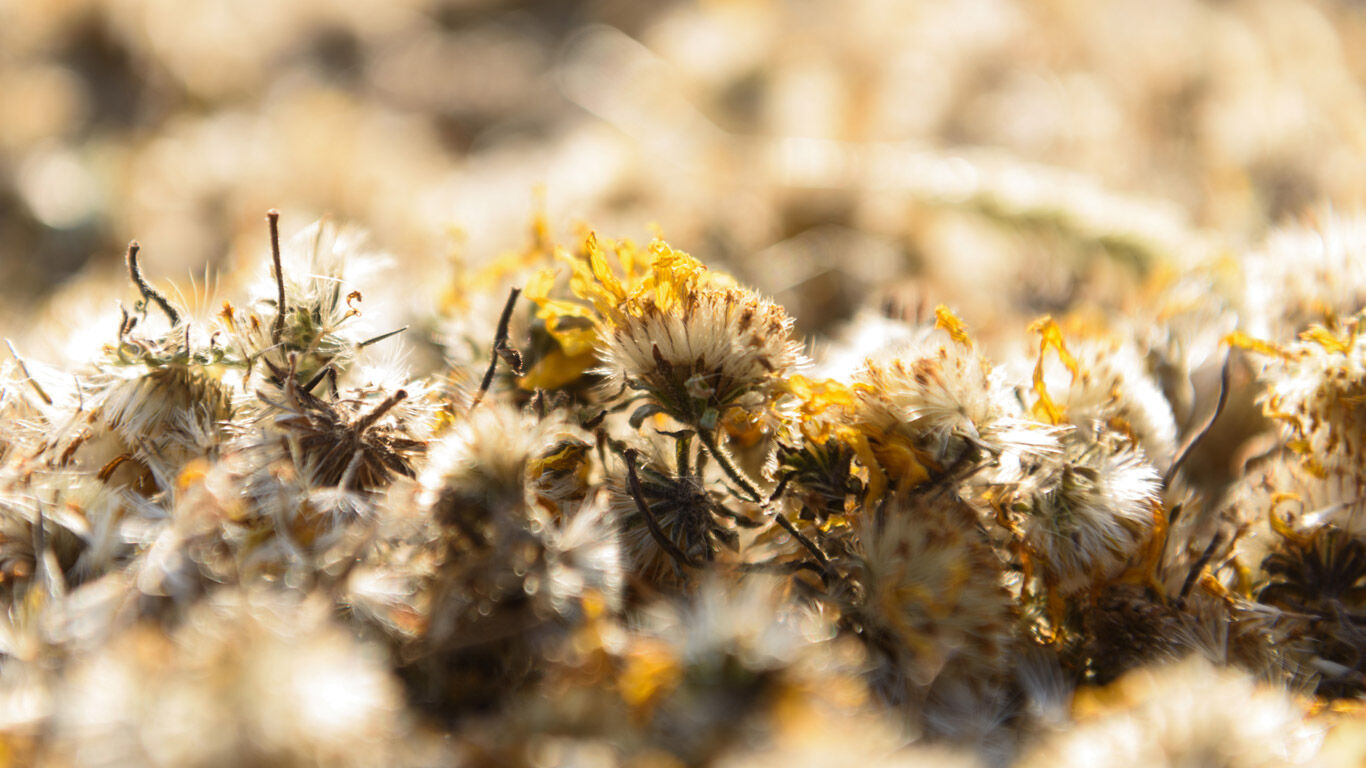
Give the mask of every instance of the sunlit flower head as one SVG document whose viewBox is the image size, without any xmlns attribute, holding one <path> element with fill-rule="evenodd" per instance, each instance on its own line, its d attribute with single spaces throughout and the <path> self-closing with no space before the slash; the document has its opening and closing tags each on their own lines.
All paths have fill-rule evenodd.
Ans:
<svg viewBox="0 0 1366 768">
<path fill-rule="evenodd" d="M 1232 669 L 1220 669 L 1197 657 L 1180 663 L 1135 671 L 1092 698 L 1092 716 L 1038 746 L 1020 763 L 1024 768 L 1139 765 L 1172 768 L 1198 765 L 1213 768 L 1255 768 L 1313 764 L 1323 735 L 1318 728 L 1303 720 L 1303 712 L 1284 691 L 1262 685 L 1245 673 Z"/>
<path fill-rule="evenodd" d="M 253 370 L 278 384 L 283 373 L 290 370 L 289 357 L 294 355 L 293 372 L 299 384 L 306 384 L 323 375 L 335 380 L 345 374 L 364 344 L 394 328 L 380 331 L 361 314 L 366 278 L 373 278 L 380 261 L 363 250 L 364 237 L 354 230 L 340 228 L 332 222 L 324 220 L 311 225 L 283 244 L 279 255 L 283 276 L 276 276 L 270 261 L 261 267 L 263 276 L 252 288 L 253 305 L 241 309 L 226 303 L 219 315 L 220 322 L 230 331 L 238 353 Z M 280 310 L 281 289 L 285 306 Z"/>
<path fill-rule="evenodd" d="M 956 338 L 949 334 L 932 334 L 922 343 L 876 359 L 869 359 L 853 385 L 859 397 L 858 427 L 869 435 L 884 469 L 915 482 L 969 456 L 999 456 L 1004 453 L 1051 454 L 1059 452 L 1057 430 L 1024 418 L 1018 406 L 1013 407 L 1007 388 L 993 376 L 992 368 L 964 336 Z"/>
<path fill-rule="evenodd" d="M 876 689 L 894 701 L 920 708 L 935 691 L 947 692 L 969 681 L 986 693 L 1004 671 L 1013 636 L 1014 612 L 1003 584 L 1004 568 L 978 527 L 974 512 L 950 493 L 937 491 L 927 494 L 890 496 L 881 523 L 872 514 L 859 519 L 856 529 L 858 545 L 849 557 L 857 595 L 845 610 L 878 662 L 874 672 Z"/>
<path fill-rule="evenodd" d="M 1147 371 L 1137 349 L 1131 345 L 1097 340 L 1068 342 L 1078 365 L 1078 371 L 1066 385 L 1049 377 L 1049 391 L 1063 393 L 1060 400 L 1067 422 L 1083 430 L 1091 430 L 1100 425 L 1128 434 L 1141 446 L 1151 461 L 1161 467 L 1171 460 L 1176 447 L 1177 428 L 1171 409 L 1162 391 Z"/>
<path fill-rule="evenodd" d="M 1156 507 L 1160 499 L 1160 479 L 1156 470 L 1140 453 L 1113 441 L 1100 445 L 1075 440 L 1070 442 L 1067 457 L 1060 465 L 1049 469 L 1015 506 L 1024 512 L 1023 528 L 1025 545 L 1041 559 L 1045 580 L 1065 595 L 1118 577 L 1137 556 L 1151 534 L 1156 521 Z"/>
<path fill-rule="evenodd" d="M 1301 332 L 1298 340 L 1282 345 L 1261 341 L 1239 333 L 1232 334 L 1229 341 L 1249 350 L 1261 365 L 1259 378 L 1265 389 L 1259 399 L 1265 413 L 1280 423 L 1288 447 L 1301 458 L 1307 469 L 1321 476 L 1332 474 L 1351 480 L 1366 477 L 1362 468 L 1366 445 L 1362 435 L 1366 428 L 1366 337 L 1361 327 L 1364 316 L 1360 314 L 1329 327 L 1314 325 Z"/>
<path fill-rule="evenodd" d="M 590 241 L 589 254 L 592 282 L 582 276 L 579 289 L 590 296 L 601 315 L 599 356 L 609 389 L 631 388 L 645 391 L 664 412 L 686 423 L 697 424 L 710 412 L 718 415 L 732 406 L 755 407 L 770 399 L 774 386 L 804 363 L 801 344 L 792 337 L 792 321 L 781 307 L 708 271 L 699 261 L 658 241 L 651 245 L 648 277 L 630 289 L 612 272 L 599 248 Z"/>
<path fill-rule="evenodd" d="M 521 507 L 539 499 L 552 506 L 574 502 L 584 497 L 591 465 L 586 434 L 558 413 L 543 418 L 500 401 L 481 405 L 462 418 L 432 442 L 429 461 L 418 477 L 422 488 L 418 502 L 442 520 L 453 520 L 452 515 L 498 524 L 499 511 Z"/>
</svg>

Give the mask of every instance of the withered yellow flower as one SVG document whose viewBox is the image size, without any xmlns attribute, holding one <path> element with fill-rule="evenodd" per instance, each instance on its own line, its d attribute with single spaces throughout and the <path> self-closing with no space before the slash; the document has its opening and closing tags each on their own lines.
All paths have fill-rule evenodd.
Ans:
<svg viewBox="0 0 1366 768">
<path fill-rule="evenodd" d="M 588 264 L 578 266 L 572 283 L 576 293 L 590 300 L 597 313 L 598 355 L 610 389 L 626 387 L 646 392 L 662 412 L 687 424 L 713 426 L 722 413 L 733 406 L 755 408 L 770 399 L 784 378 L 804 363 L 801 344 L 792 337 L 792 321 L 781 307 L 711 271 L 690 256 L 656 239 L 643 256 L 647 259 L 638 279 L 631 280 L 642 254 L 627 249 L 622 260 L 629 279 L 623 282 L 609 267 L 602 250 L 591 237 L 587 244 Z"/>
</svg>

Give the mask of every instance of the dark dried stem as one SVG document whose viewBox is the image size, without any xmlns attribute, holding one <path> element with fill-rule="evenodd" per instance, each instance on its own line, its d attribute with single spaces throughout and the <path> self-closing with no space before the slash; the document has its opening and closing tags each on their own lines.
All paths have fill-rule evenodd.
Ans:
<svg viewBox="0 0 1366 768">
<path fill-rule="evenodd" d="M 279 344 L 283 334 L 285 313 L 287 309 L 286 304 L 286 294 L 283 276 L 281 252 L 279 234 L 279 211 L 271 208 L 266 215 L 269 227 L 273 264 L 277 287 L 277 313 L 272 329 L 272 340 L 273 344 Z"/>
<path fill-rule="evenodd" d="M 638 453 L 635 449 L 627 449 L 624 454 L 629 489 L 638 510 L 643 517 L 650 533 L 660 547 L 671 557 L 684 566 L 698 569 L 699 565 L 666 536 L 645 499 L 643 489 L 637 474 L 636 465 Z"/>
<path fill-rule="evenodd" d="M 1200 556 L 1192 566 L 1180 590 L 1176 603 L 1178 609 L 1182 608 L 1197 578 L 1212 558 L 1216 550 L 1223 540 L 1223 533 L 1218 533 L 1213 537 Z"/>
<path fill-rule="evenodd" d="M 499 320 L 497 327 L 489 365 L 484 375 L 479 388 L 470 407 L 471 412 L 477 407 L 491 386 L 497 363 L 501 355 L 501 350 L 507 347 L 508 330 L 513 310 L 521 291 L 521 288 L 512 288 Z"/>
<path fill-rule="evenodd" d="M 357 348 L 363 348 L 387 339 L 408 330 L 410 326 L 406 325 L 402 327 L 370 338 L 357 343 Z"/>
<path fill-rule="evenodd" d="M 138 261 L 138 255 L 140 247 L 137 241 L 130 241 L 126 256 L 126 262 L 130 278 L 139 290 L 145 301 L 150 301 L 156 304 L 166 316 L 173 327 L 181 323 L 179 314 L 164 296 L 148 283 L 142 274 Z"/>
<path fill-rule="evenodd" d="M 406 390 L 400 389 L 385 400 L 378 406 L 356 422 L 354 430 L 357 435 L 362 434 L 385 414 L 408 396 Z"/>
<path fill-rule="evenodd" d="M 6 338 L 5 343 L 11 355 L 15 359 L 29 384 L 34 390 L 45 404 L 51 406 L 53 401 L 29 371 L 24 361 L 19 355 L 10 341 Z"/>
<path fill-rule="evenodd" d="M 823 570 L 829 570 L 829 560 L 817 545 L 797 529 L 781 512 L 774 509 L 757 487 L 731 459 L 727 453 L 717 444 L 714 434 L 707 430 L 698 428 L 697 433 L 702 444 L 710 455 L 715 458 L 727 476 L 755 501 L 761 504 L 777 523 L 781 527 L 811 553 Z"/>
<path fill-rule="evenodd" d="M 1232 352 L 1226 355 L 1221 369 L 1219 393 L 1214 407 L 1201 426 L 1194 430 L 1177 451 L 1173 460 L 1163 477 L 1164 487 L 1169 487 L 1179 469 L 1189 457 L 1202 439 L 1207 435 L 1226 406 L 1230 387 Z M 1169 525 L 1176 521 L 1169 521 Z"/>
</svg>

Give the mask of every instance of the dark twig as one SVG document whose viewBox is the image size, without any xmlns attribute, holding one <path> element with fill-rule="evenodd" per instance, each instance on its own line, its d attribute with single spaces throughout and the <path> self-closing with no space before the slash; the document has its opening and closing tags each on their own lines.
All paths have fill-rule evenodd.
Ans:
<svg viewBox="0 0 1366 768">
<path fill-rule="evenodd" d="M 126 255 L 126 264 L 132 281 L 139 290 L 145 301 L 154 302 L 167 317 L 172 326 L 178 325 L 180 321 L 180 315 L 169 302 L 164 295 L 159 292 L 147 282 L 142 273 L 137 259 L 140 247 L 137 241 L 130 241 Z"/>
<path fill-rule="evenodd" d="M 310 380 L 303 385 L 302 389 L 311 393 L 316 386 L 333 370 L 333 361 L 328 361 Z"/>
<path fill-rule="evenodd" d="M 356 422 L 354 430 L 357 435 L 362 434 L 385 414 L 408 396 L 406 390 L 400 389 L 394 393 L 373 410 Z"/>
<path fill-rule="evenodd" d="M 770 505 L 777 502 L 783 495 L 791 479 L 791 475 L 785 475 L 780 478 L 778 483 L 774 490 L 770 495 L 767 503 Z"/>
<path fill-rule="evenodd" d="M 402 327 L 370 338 L 357 343 L 357 348 L 363 348 L 374 344 L 404 332 L 410 328 L 409 324 Z"/>
<path fill-rule="evenodd" d="M 1179 469 L 1192 453 L 1195 447 L 1209 432 L 1227 404 L 1231 372 L 1232 352 L 1226 355 L 1221 369 L 1219 394 L 1215 406 L 1201 426 L 1194 430 L 1177 451 L 1173 460 L 1163 477 L 1163 487 L 1169 487 Z M 1174 523 L 1174 518 L 1169 524 Z"/>
<path fill-rule="evenodd" d="M 1183 607 L 1186 599 L 1200 573 L 1201 573 L 1212 558 L 1216 550 L 1223 540 L 1223 533 L 1217 533 L 1210 541 L 1200 556 L 1192 566 L 1180 590 L 1176 603 L 1178 609 Z"/>
<path fill-rule="evenodd" d="M 629 488 L 638 510 L 644 518 L 648 529 L 658 545 L 671 557 L 681 564 L 690 568 L 698 568 L 699 565 L 666 536 L 645 499 L 643 490 L 637 474 L 636 463 L 638 452 L 634 449 L 627 449 L 624 454 Z"/>
<path fill-rule="evenodd" d="M 582 428 L 590 431 L 595 429 L 601 424 L 608 413 L 608 409 L 603 409 L 597 414 L 581 424 Z"/>
<path fill-rule="evenodd" d="M 710 455 L 717 460 L 725 474 L 749 497 L 745 500 L 763 504 L 764 496 L 753 481 L 749 479 L 739 467 L 734 464 L 730 457 L 718 444 L 714 435 L 711 431 L 698 428 L 697 434 L 702 444 Z"/>
<path fill-rule="evenodd" d="M 283 275 L 279 231 L 279 211 L 271 208 L 266 215 L 269 227 L 273 264 L 277 287 L 277 313 L 272 329 L 272 340 L 273 344 L 279 344 L 283 333 L 286 308 L 286 295 Z"/>
<path fill-rule="evenodd" d="M 698 428 L 697 433 L 702 444 L 706 450 L 718 463 L 726 474 L 754 501 L 759 502 L 778 524 L 782 528 L 812 554 L 822 568 L 829 572 L 829 559 L 816 544 L 798 530 L 780 511 L 773 509 L 758 488 L 730 458 L 717 443 L 714 434 L 707 430 Z"/>
<path fill-rule="evenodd" d="M 479 389 L 470 407 L 471 412 L 477 407 L 491 386 L 498 359 L 505 354 L 502 350 L 507 349 L 508 330 L 513 310 L 521 291 L 521 288 L 512 288 L 499 320 L 496 331 L 490 362 L 481 382 Z"/>
</svg>

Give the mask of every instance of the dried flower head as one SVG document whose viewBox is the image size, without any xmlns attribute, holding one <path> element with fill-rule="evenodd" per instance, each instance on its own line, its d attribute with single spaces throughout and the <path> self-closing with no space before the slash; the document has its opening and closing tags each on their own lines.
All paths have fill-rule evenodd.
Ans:
<svg viewBox="0 0 1366 768">
<path fill-rule="evenodd" d="M 1321 476 L 1331 473 L 1349 479 L 1366 478 L 1366 445 L 1361 436 L 1366 428 L 1366 408 L 1361 407 L 1366 395 L 1366 336 L 1359 332 L 1364 315 L 1357 315 L 1335 326 L 1314 325 L 1301 333 L 1299 340 L 1283 346 L 1257 340 L 1240 333 L 1231 334 L 1229 342 L 1249 350 L 1264 362 L 1259 378 L 1266 388 L 1260 399 L 1265 413 L 1278 421 L 1284 429 L 1287 447 L 1300 455 L 1307 469 Z"/>
<path fill-rule="evenodd" d="M 1010 453 L 1049 454 L 1058 451 L 1056 431 L 1022 417 L 1017 408 L 1012 410 L 1006 389 L 994 379 L 988 362 L 978 353 L 957 319 L 941 307 L 941 322 L 953 330 L 929 336 L 923 343 L 896 352 L 883 359 L 869 359 L 853 385 L 859 397 L 858 429 L 866 435 L 882 468 L 900 489 L 915 486 L 961 461 Z"/>
<path fill-rule="evenodd" d="M 412 436 L 421 429 L 412 423 L 415 412 L 401 408 L 409 394 L 404 388 L 386 395 L 377 403 L 365 393 L 329 401 L 316 396 L 296 383 L 293 374 L 283 374 L 284 383 L 276 398 L 264 393 L 257 395 L 270 408 L 271 430 L 262 434 L 262 441 L 278 440 L 285 451 L 316 485 L 354 490 L 377 490 L 396 476 L 414 477 L 414 456 L 425 450 L 426 444 Z"/>
<path fill-rule="evenodd" d="M 1060 463 L 1041 472 L 1041 477 L 1014 503 L 1013 510 L 1024 515 L 1021 524 L 1024 544 L 1038 560 L 1045 582 L 1065 596 L 1118 577 L 1135 560 L 1152 533 L 1158 513 L 1160 479 L 1156 469 L 1122 439 L 1099 443 L 1070 439 L 1066 456 Z"/>
<path fill-rule="evenodd" d="M 1303 713 L 1283 690 L 1261 685 L 1247 675 L 1231 669 L 1220 669 L 1197 657 L 1177 664 L 1136 671 L 1110 686 L 1096 702 L 1114 702 L 1067 732 L 1060 733 L 1033 750 L 1020 764 L 1026 768 L 1038 766 L 1209 766 L 1213 768 L 1243 768 L 1312 764 L 1322 738 L 1313 725 L 1302 721 Z"/>
<path fill-rule="evenodd" d="M 695 425 L 707 421 L 710 428 L 724 411 L 735 406 L 754 408 L 770 400 L 778 383 L 804 363 L 800 343 L 792 338 L 792 321 L 782 308 L 709 272 L 699 261 L 656 240 L 649 248 L 648 276 L 633 288 L 623 283 L 611 270 L 600 248 L 589 239 L 587 274 L 579 277 L 580 290 L 590 297 L 601 316 L 599 353 L 610 389 L 628 387 L 645 392 L 659 409 L 682 422 Z"/>
<path fill-rule="evenodd" d="M 1077 363 L 1077 371 L 1064 388 L 1050 378 L 1049 389 L 1066 393 L 1060 401 L 1067 422 L 1080 429 L 1092 431 L 1099 425 L 1121 434 L 1131 436 L 1156 466 L 1163 467 L 1170 461 L 1176 448 L 1176 425 L 1171 408 L 1161 390 L 1149 374 L 1137 350 L 1131 345 L 1110 341 L 1084 340 L 1068 345 Z"/>
<path fill-rule="evenodd" d="M 723 493 L 706 487 L 701 476 L 683 467 L 683 475 L 673 471 L 657 456 L 636 465 L 637 453 L 629 450 L 620 469 L 613 469 L 609 478 L 612 508 L 621 527 L 622 542 L 628 566 L 633 574 L 656 586 L 677 586 L 691 583 L 702 567 L 724 553 L 737 553 L 740 544 L 737 525 L 754 527 L 760 524 L 726 507 Z"/>
<path fill-rule="evenodd" d="M 401 691 L 373 649 L 357 644 L 346 631 L 332 624 L 322 601 L 300 602 L 274 594 L 221 591 L 193 610 L 181 628 L 169 637 L 153 625 L 139 625 L 120 634 L 102 651 L 76 666 L 59 694 L 62 705 L 55 723 L 58 753 L 79 766 L 207 766 L 237 764 L 376 766 L 402 759 L 406 726 L 398 715 Z"/>
<path fill-rule="evenodd" d="M 874 688 L 884 696 L 921 713 L 939 697 L 954 698 L 965 685 L 978 696 L 991 696 L 1001 680 L 1013 640 L 1014 611 L 1004 586 L 1004 567 L 979 529 L 974 511 L 946 489 L 932 488 L 926 493 L 890 496 L 884 514 L 863 516 L 857 523 L 855 545 L 848 555 L 831 559 L 838 567 L 850 569 L 848 582 L 835 588 L 845 603 L 846 620 L 874 655 Z"/>
<path fill-rule="evenodd" d="M 271 216 L 273 262 L 270 275 L 254 287 L 255 306 L 244 312 L 226 303 L 218 318 L 231 332 L 237 352 L 249 369 L 259 371 L 272 383 L 282 385 L 284 372 L 292 371 L 297 383 L 311 390 L 325 376 L 334 383 L 345 373 L 363 347 L 388 337 L 389 333 L 367 337 L 367 330 L 358 319 L 362 297 L 359 285 L 377 264 L 362 253 L 363 236 L 354 231 L 340 228 L 323 220 L 298 233 L 281 249 L 276 215 Z"/>
<path fill-rule="evenodd" d="M 544 418 L 501 401 L 477 407 L 433 441 L 429 459 L 419 478 L 423 490 L 418 501 L 444 523 L 471 526 L 498 525 L 504 513 L 539 501 L 550 506 L 571 505 L 584 498 L 592 462 L 585 433 L 557 412 Z"/>
</svg>

